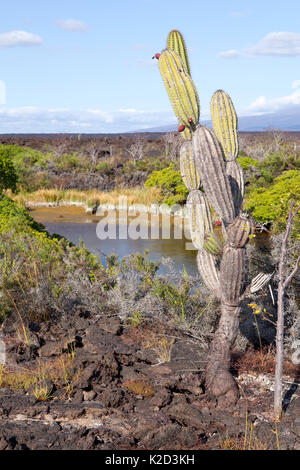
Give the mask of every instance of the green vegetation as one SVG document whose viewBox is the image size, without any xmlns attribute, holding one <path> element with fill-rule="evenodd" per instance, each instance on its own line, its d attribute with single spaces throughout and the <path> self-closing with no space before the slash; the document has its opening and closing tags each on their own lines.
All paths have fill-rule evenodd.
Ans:
<svg viewBox="0 0 300 470">
<path fill-rule="evenodd" d="M 154 171 L 148 178 L 145 183 L 145 188 L 158 187 L 161 191 L 161 201 L 169 205 L 178 204 L 184 204 L 188 195 L 188 190 L 184 184 L 180 172 L 174 168 L 174 164 L 170 164 L 167 168 L 159 171 Z"/>
<path fill-rule="evenodd" d="M 0 191 L 7 189 L 10 189 L 15 192 L 16 190 L 16 186 L 18 178 L 17 174 L 10 156 L 9 150 L 5 149 L 1 149 L 0 152 Z"/>
<path fill-rule="evenodd" d="M 238 162 L 241 166 L 244 172 L 246 170 L 251 166 L 257 167 L 258 165 L 258 161 L 248 156 L 244 156 L 242 157 L 238 157 L 237 160 Z"/>
<path fill-rule="evenodd" d="M 61 310 L 61 306 L 71 293 L 71 287 L 68 282 L 68 276 L 81 271 L 81 275 L 88 277 L 91 273 L 96 277 L 103 273 L 103 268 L 95 256 L 89 253 L 84 246 L 76 247 L 59 235 L 51 236 L 45 231 L 43 226 L 35 222 L 30 216 L 27 211 L 18 206 L 2 192 L 0 198 L 0 276 L 1 280 L 0 313 L 0 319 L 4 319 L 7 314 L 14 314 L 21 323 L 20 327 L 25 337 L 25 320 L 42 320 L 47 319 L 53 314 Z"/>
<path fill-rule="evenodd" d="M 148 157 L 147 152 L 155 152 L 149 143 L 143 159 L 134 161 L 130 159 L 121 160 L 114 158 L 99 159 L 97 164 L 93 165 L 90 158 L 82 152 L 68 152 L 58 156 L 48 151 L 43 152 L 22 146 L 1 144 L 0 149 L 0 190 L 11 190 L 13 199 L 23 206 L 29 202 L 82 202 L 92 207 L 97 199 L 102 203 L 118 203 L 118 197 L 124 193 L 129 199 L 129 204 L 141 203 L 146 204 L 156 203 L 185 204 L 188 193 L 178 169 L 178 163 L 170 163 L 169 158 Z M 300 156 L 293 149 L 292 145 L 282 144 L 278 151 L 270 151 L 263 159 L 257 160 L 241 151 L 237 160 L 245 173 L 247 185 L 244 204 L 244 208 L 252 213 L 258 222 L 274 224 L 272 229 L 275 233 L 283 229 L 287 217 L 288 201 L 292 196 L 299 197 L 297 190 L 297 175 L 300 170 Z M 90 175 L 100 175 L 112 184 L 113 191 L 98 191 L 91 189 L 80 189 L 81 179 L 84 185 L 91 180 Z M 74 189 L 63 189 L 68 178 L 64 175 L 74 175 Z M 146 191 L 142 189 L 145 180 Z"/>
<path fill-rule="evenodd" d="M 244 209 L 251 211 L 256 221 L 265 223 L 268 222 L 273 222 L 273 230 L 277 232 L 283 231 L 286 223 L 291 201 L 293 199 L 299 199 L 300 191 L 300 170 L 290 170 L 273 179 L 270 185 L 266 188 L 258 187 L 251 189 Z M 295 221 L 294 233 L 299 233 L 300 225 L 300 218 L 298 214 Z"/>
<path fill-rule="evenodd" d="M 295 158 L 295 156 L 287 153 L 285 150 L 281 150 L 281 151 L 268 154 L 257 166 L 260 172 L 260 177 L 256 184 L 261 186 L 265 186 L 267 184 L 273 183 L 274 179 L 284 172 L 291 170 L 300 170 L 300 158 L 299 156 Z"/>
<path fill-rule="evenodd" d="M 48 178 L 46 174 L 41 171 L 47 169 L 47 156 L 43 153 L 30 148 L 17 146 L 18 145 L 0 145 L 0 161 L 4 158 L 9 159 L 12 163 L 16 173 L 18 182 L 18 188 L 22 188 L 28 190 L 35 190 L 42 186 L 47 188 L 48 182 Z"/>
</svg>

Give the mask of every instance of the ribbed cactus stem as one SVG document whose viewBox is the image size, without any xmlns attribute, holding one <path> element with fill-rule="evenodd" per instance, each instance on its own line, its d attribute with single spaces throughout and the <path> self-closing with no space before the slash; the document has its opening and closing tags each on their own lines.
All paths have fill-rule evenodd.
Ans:
<svg viewBox="0 0 300 470">
<path fill-rule="evenodd" d="M 211 101 L 211 112 L 213 129 L 222 147 L 227 160 L 232 160 L 236 158 L 238 154 L 238 135 L 237 131 L 238 121 L 235 109 L 229 95 L 222 90 L 217 90 L 213 95 Z"/>
<path fill-rule="evenodd" d="M 237 216 L 227 229 L 227 241 L 229 245 L 235 248 L 241 248 L 245 246 L 249 239 L 249 235 L 252 234 L 253 229 L 252 222 L 247 213 L 242 213 Z"/>
<path fill-rule="evenodd" d="M 213 229 L 210 206 L 209 205 L 206 195 L 199 190 L 193 190 L 189 193 L 186 204 L 189 219 L 191 239 L 196 249 L 202 249 L 204 242 L 204 237 L 205 233 L 211 232 Z"/>
<path fill-rule="evenodd" d="M 270 274 L 260 273 L 254 278 L 252 280 L 250 286 L 250 293 L 255 293 L 260 290 L 269 283 L 274 273 L 274 272 Z"/>
<path fill-rule="evenodd" d="M 226 243 L 224 248 L 220 268 L 221 297 L 222 302 L 231 306 L 238 306 L 240 303 L 240 298 L 244 290 L 246 277 L 246 255 L 245 248 L 235 248 Z"/>
<path fill-rule="evenodd" d="M 208 252 L 203 248 L 198 251 L 197 258 L 197 264 L 198 270 L 206 286 L 219 298 L 220 296 L 220 275 L 219 271 L 217 267 L 216 257 Z"/>
<path fill-rule="evenodd" d="M 181 124 L 183 124 L 188 128 L 192 128 L 198 123 L 200 111 L 199 100 L 196 88 L 191 78 L 184 69 L 184 66 L 180 58 L 174 51 L 168 50 L 164 50 L 159 57 L 159 66 L 162 77 L 168 94 L 175 113 Z M 190 121 L 190 120 L 192 120 L 193 126 Z"/>
<path fill-rule="evenodd" d="M 235 210 L 230 186 L 223 159 L 223 154 L 220 146 L 213 132 L 204 126 L 197 126 L 192 138 L 193 150 L 197 164 L 199 165 L 202 185 L 210 203 L 226 224 L 229 224 L 235 218 Z"/>
<path fill-rule="evenodd" d="M 167 49 L 172 50 L 177 53 L 180 57 L 184 65 L 185 69 L 186 72 L 190 75 L 191 75 L 189 62 L 188 59 L 187 51 L 184 39 L 182 35 L 178 30 L 174 29 L 169 34 L 167 40 Z"/>
<path fill-rule="evenodd" d="M 187 140 L 181 145 L 180 150 L 180 172 L 185 185 L 189 191 L 195 190 L 200 188 L 201 181 L 200 180 L 200 172 L 195 159 L 192 148 L 192 144 L 191 140 Z"/>
<path fill-rule="evenodd" d="M 227 173 L 231 189 L 235 210 L 235 215 L 238 215 L 242 208 L 245 188 L 244 181 L 244 173 L 242 168 L 240 164 L 235 160 L 226 162 L 226 173 Z"/>
<path fill-rule="evenodd" d="M 208 232 L 210 233 L 205 233 L 204 238 L 204 242 L 203 246 L 206 251 L 211 254 L 215 256 L 217 256 L 221 255 L 223 250 L 223 246 L 216 234 L 212 232 Z"/>
</svg>

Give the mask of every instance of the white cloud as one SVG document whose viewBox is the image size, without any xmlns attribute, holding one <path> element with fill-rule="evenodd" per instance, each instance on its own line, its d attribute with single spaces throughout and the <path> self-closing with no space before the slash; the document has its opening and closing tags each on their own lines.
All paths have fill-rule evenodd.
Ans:
<svg viewBox="0 0 300 470">
<path fill-rule="evenodd" d="M 219 54 L 220 57 L 223 57 L 229 59 L 234 59 L 238 58 L 242 56 L 241 52 L 237 51 L 239 50 L 232 50 L 224 51 Z"/>
<path fill-rule="evenodd" d="M 73 32 L 84 32 L 88 30 L 88 25 L 85 23 L 81 21 L 72 19 L 67 19 L 65 20 L 57 20 L 56 23 L 61 29 Z"/>
<path fill-rule="evenodd" d="M 156 111 L 147 111 L 132 109 L 120 109 L 112 111 L 104 111 L 100 109 L 86 109 L 72 110 L 64 108 L 52 109 L 46 109 L 35 107 L 22 107 L 18 108 L 0 108 L 0 125 L 1 133 L 53 133 L 60 132 L 65 133 L 69 132 L 74 133 L 80 132 L 95 133 L 114 133 L 127 132 L 161 126 L 169 125 L 174 122 L 174 131 L 177 127 L 177 121 L 172 112 Z"/>
<path fill-rule="evenodd" d="M 295 106 L 300 105 L 300 89 L 297 89 L 296 91 L 289 95 L 281 97 L 268 99 L 264 96 L 261 96 L 256 99 L 248 106 L 247 111 L 260 114 L 276 112 L 282 110 Z"/>
<path fill-rule="evenodd" d="M 234 57 L 232 55 L 232 51 L 224 51 L 219 54 L 220 56 L 225 58 L 235 58 L 243 56 L 247 57 L 264 56 L 272 56 L 277 57 L 281 56 L 291 57 L 300 55 L 300 33 L 288 32 L 273 32 L 268 34 L 255 45 L 254 46 L 240 51 L 234 49 L 235 55 Z"/>
<path fill-rule="evenodd" d="M 42 40 L 40 36 L 24 31 L 20 31 L 16 30 L 5 33 L 0 33 L 0 47 L 5 47 L 26 46 L 36 46 L 41 44 Z"/>
</svg>

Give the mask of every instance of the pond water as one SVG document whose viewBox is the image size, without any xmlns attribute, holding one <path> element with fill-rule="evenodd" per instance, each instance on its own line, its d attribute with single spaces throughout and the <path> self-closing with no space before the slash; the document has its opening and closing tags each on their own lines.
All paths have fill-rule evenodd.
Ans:
<svg viewBox="0 0 300 470">
<path fill-rule="evenodd" d="M 148 249 L 150 260 L 159 261 L 163 258 L 172 258 L 175 270 L 183 273 L 183 266 L 191 276 L 198 274 L 196 263 L 197 251 L 192 248 L 187 228 L 188 224 L 187 220 L 166 216 L 155 216 L 148 214 L 142 214 L 137 218 L 117 211 L 105 212 L 101 217 L 85 212 L 85 208 L 72 206 L 60 206 L 55 208 L 41 207 L 31 209 L 31 215 L 35 220 L 45 225 L 46 229 L 52 234 L 56 233 L 65 237 L 75 244 L 82 240 L 88 249 L 96 255 L 100 256 L 104 265 L 106 255 L 115 254 L 121 257 L 134 253 L 143 253 Z M 99 239 L 98 235 L 104 232 L 105 222 L 115 223 L 116 230 L 114 239 Z M 257 247 L 267 247 L 269 238 L 264 234 L 259 234 L 249 243 L 255 243 Z M 137 226 L 144 234 L 148 232 L 148 239 L 141 239 Z M 129 231 L 131 230 L 131 237 L 124 238 Z M 102 225 L 99 231 L 99 221 Z M 150 236 L 155 233 L 155 239 Z M 120 232 L 124 239 L 120 239 Z M 160 272 L 164 272 L 163 266 Z"/>
<path fill-rule="evenodd" d="M 188 249 L 186 247 L 191 248 L 190 240 L 184 236 L 184 229 L 180 230 L 180 221 L 167 218 L 162 218 L 154 220 L 149 214 L 145 214 L 140 217 L 141 227 L 142 232 L 148 231 L 149 239 L 119 239 L 120 232 L 122 233 L 133 223 L 135 218 L 130 216 L 125 219 L 124 216 L 118 213 L 106 213 L 101 217 L 86 213 L 84 209 L 79 207 L 64 207 L 61 206 L 53 208 L 45 207 L 32 209 L 30 213 L 33 218 L 38 222 L 42 223 L 51 234 L 57 233 L 65 237 L 75 244 L 82 240 L 88 249 L 95 254 L 102 257 L 100 258 L 105 265 L 105 256 L 114 253 L 121 257 L 134 253 L 143 253 L 149 249 L 149 257 L 154 261 L 159 261 L 162 257 L 166 258 L 170 257 L 173 260 L 176 271 L 183 271 L 183 265 L 189 274 L 197 274 L 196 259 L 197 251 Z M 115 214 L 116 216 L 116 239 L 99 239 L 97 235 L 97 229 L 98 223 L 102 220 L 102 229 L 104 225 L 103 217 L 112 222 Z M 150 239 L 152 226 L 158 239 Z M 170 238 L 168 232 L 168 228 L 166 224 L 166 220 L 170 220 Z M 181 236 L 181 239 L 174 238 L 174 236 Z"/>
</svg>

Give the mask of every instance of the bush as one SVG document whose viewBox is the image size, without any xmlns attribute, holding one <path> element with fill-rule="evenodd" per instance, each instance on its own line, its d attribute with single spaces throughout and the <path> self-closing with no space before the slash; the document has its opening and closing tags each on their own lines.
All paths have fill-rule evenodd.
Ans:
<svg viewBox="0 0 300 470">
<path fill-rule="evenodd" d="M 271 184 L 274 180 L 277 177 L 284 172 L 295 169 L 300 169 L 300 158 L 295 158 L 295 156 L 287 154 L 284 150 L 277 152 L 271 153 L 264 159 L 258 163 L 257 167 L 262 177 L 252 182 L 260 186 L 264 186 L 267 184 Z"/>
<path fill-rule="evenodd" d="M 74 153 L 70 155 L 68 154 L 64 154 L 60 157 L 57 160 L 57 167 L 59 170 L 66 171 L 77 169 L 77 168 L 82 169 L 90 166 L 90 162 L 88 166 L 74 151 Z"/>
<path fill-rule="evenodd" d="M 175 204 L 185 204 L 188 194 L 188 190 L 185 185 L 182 179 L 181 175 L 179 171 L 175 170 L 174 165 L 175 164 L 171 164 L 167 167 L 162 170 L 153 172 L 149 176 L 145 183 L 146 188 L 156 187 L 161 189 L 162 198 L 162 202 L 163 202 L 171 206 Z"/>
<path fill-rule="evenodd" d="M 31 191 L 37 189 L 41 186 L 41 175 L 40 169 L 47 169 L 47 156 L 41 152 L 26 147 L 22 147 L 15 145 L 0 145 L 0 160 L 3 155 L 11 160 L 15 170 L 18 180 L 19 186 L 23 189 Z M 39 172 L 39 177 L 36 176 Z M 45 181 L 43 177 L 42 181 Z"/>
<path fill-rule="evenodd" d="M 36 223 L 24 209 L 19 207 L 10 199 L 2 193 L 0 200 L 0 320 L 12 314 L 18 328 L 23 332 L 28 320 L 42 321 L 69 311 L 78 304 L 90 303 L 89 307 L 96 311 L 101 308 L 101 301 L 104 281 L 108 285 L 104 269 L 99 260 L 86 249 L 83 244 L 74 247 L 69 241 L 58 235 L 49 235 L 40 224 Z"/>
<path fill-rule="evenodd" d="M 273 223 L 275 232 L 284 230 L 288 215 L 291 200 L 294 199 L 299 200 L 300 190 L 300 170 L 290 170 L 275 178 L 273 184 L 266 188 L 253 188 L 250 193 L 245 205 L 245 209 L 250 211 L 254 217 L 259 222 L 266 223 L 270 222 Z M 300 220 L 299 213 L 294 223 L 295 231 L 299 230 L 299 224 Z"/>
<path fill-rule="evenodd" d="M 8 150 L 4 149 L 0 149 L 0 191 L 3 191 L 5 189 L 10 189 L 14 192 L 16 191 L 16 187 L 18 178 L 12 161 Z"/>
<path fill-rule="evenodd" d="M 257 167 L 259 162 L 251 157 L 247 156 L 237 157 L 238 164 L 239 163 L 244 171 L 246 170 L 251 166 Z"/>
</svg>

